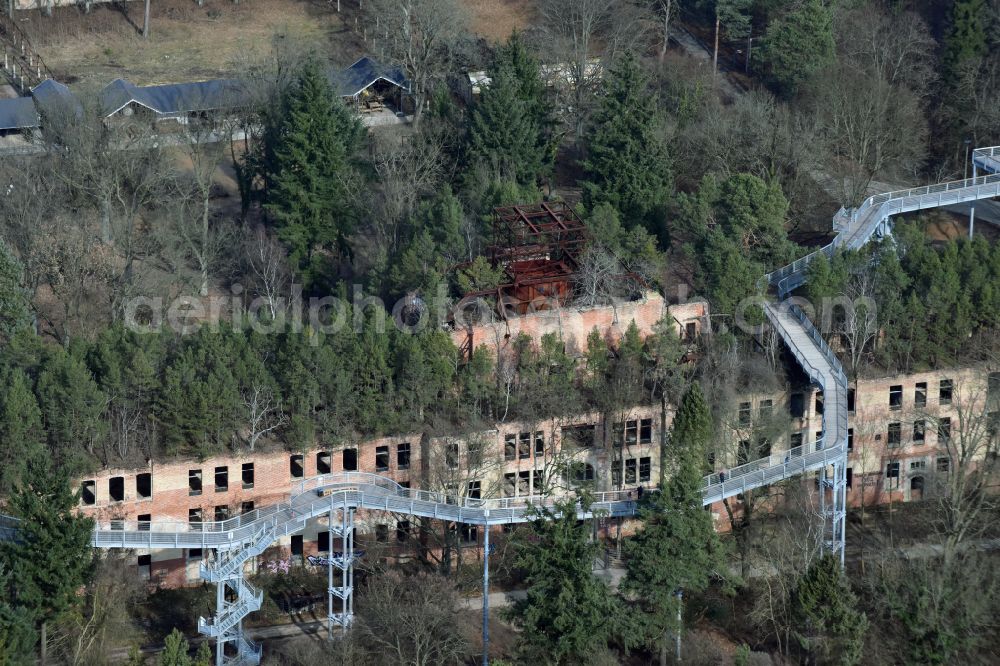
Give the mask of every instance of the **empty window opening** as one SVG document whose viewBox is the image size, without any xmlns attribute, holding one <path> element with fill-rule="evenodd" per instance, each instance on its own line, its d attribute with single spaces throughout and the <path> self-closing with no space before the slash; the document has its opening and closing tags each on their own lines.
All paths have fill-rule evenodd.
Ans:
<svg viewBox="0 0 1000 666">
<path fill-rule="evenodd" d="M 804 395 L 801 393 L 794 393 L 790 395 L 789 404 L 789 411 L 792 418 L 800 418 L 804 417 L 805 407 Z"/>
<path fill-rule="evenodd" d="M 410 522 L 407 520 L 401 520 L 397 522 L 396 529 L 396 537 L 397 541 L 402 542 L 406 541 L 409 537 L 410 533 Z"/>
<path fill-rule="evenodd" d="M 765 422 L 771 418 L 773 413 L 773 400 L 762 400 L 759 405 L 759 416 L 760 420 Z"/>
<path fill-rule="evenodd" d="M 244 463 L 241 470 L 242 486 L 245 489 L 249 489 L 254 487 L 255 479 L 255 474 L 254 463 Z"/>
<path fill-rule="evenodd" d="M 915 384 L 914 403 L 916 407 L 925 407 L 927 403 L 927 382 L 919 382 Z"/>
<path fill-rule="evenodd" d="M 329 552 L 330 548 L 330 535 L 329 531 L 320 531 L 317 536 L 317 550 L 320 552 Z"/>
<path fill-rule="evenodd" d="M 81 488 L 81 502 L 85 505 L 94 505 L 96 502 L 96 482 L 93 480 L 87 480 L 82 483 Z"/>
<path fill-rule="evenodd" d="M 648 444 L 652 442 L 652 418 L 645 418 L 640 420 L 639 425 L 639 444 Z"/>
<path fill-rule="evenodd" d="M 518 472 L 518 480 L 517 492 L 518 496 L 527 496 L 531 494 L 531 471 L 529 470 Z"/>
<path fill-rule="evenodd" d="M 203 556 L 203 550 L 199 548 L 193 548 L 187 550 L 187 558 L 190 560 L 201 560 Z"/>
<path fill-rule="evenodd" d="M 685 340 L 688 342 L 694 342 L 697 337 L 697 326 L 695 322 L 689 322 L 685 324 Z"/>
<path fill-rule="evenodd" d="M 535 433 L 534 442 L 534 457 L 544 457 L 545 453 L 545 442 L 544 433 L 540 431 Z"/>
<path fill-rule="evenodd" d="M 574 444 L 577 446 L 587 448 L 594 446 L 596 435 L 596 424 L 583 424 L 581 425 L 566 426 L 561 428 L 561 438 L 564 443 Z"/>
<path fill-rule="evenodd" d="M 891 447 L 897 447 L 901 445 L 901 424 L 897 422 L 888 424 L 887 445 Z"/>
<path fill-rule="evenodd" d="M 388 542 L 388 525 L 382 524 L 377 524 L 375 527 L 376 542 Z"/>
<path fill-rule="evenodd" d="M 215 492 L 224 492 L 228 490 L 228 466 L 217 466 L 214 471 L 215 483 Z"/>
<path fill-rule="evenodd" d="M 751 424 L 751 402 L 740 402 L 738 409 L 738 425 L 741 427 L 745 427 Z"/>
<path fill-rule="evenodd" d="M 924 485 L 924 477 L 920 476 L 916 476 L 910 479 L 910 490 L 913 491 L 922 492 Z"/>
<path fill-rule="evenodd" d="M 478 525 L 462 524 L 461 529 L 461 537 L 463 542 L 468 543 L 474 543 L 478 541 Z"/>
<path fill-rule="evenodd" d="M 343 467 L 343 471 L 356 471 L 358 468 L 358 450 L 354 448 L 343 449 L 342 457 Z"/>
<path fill-rule="evenodd" d="M 940 473 L 948 473 L 950 469 L 950 458 L 946 457 L 938 457 L 936 461 L 936 471 Z"/>
<path fill-rule="evenodd" d="M 375 463 L 375 469 L 379 472 L 384 472 L 389 470 L 389 446 L 376 446 Z"/>
<path fill-rule="evenodd" d="M 456 442 L 449 442 L 446 449 L 446 464 L 449 469 L 457 469 L 459 465 L 459 444 Z"/>
<path fill-rule="evenodd" d="M 295 454 L 290 456 L 289 463 L 290 476 L 293 478 L 302 478 L 304 475 L 304 457 L 300 454 Z"/>
<path fill-rule="evenodd" d="M 136 476 L 136 490 L 138 498 L 150 498 L 152 494 L 151 473 L 141 473 Z"/>
<path fill-rule="evenodd" d="M 404 442 L 397 445 L 397 469 L 401 470 L 405 470 L 409 469 L 411 457 L 411 447 L 409 442 Z"/>
<path fill-rule="evenodd" d="M 229 507 L 225 505 L 219 505 L 214 508 L 214 520 L 217 522 L 221 522 L 229 519 Z"/>
<path fill-rule="evenodd" d="M 481 499 L 481 481 L 469 481 L 467 487 L 467 494 L 470 499 Z"/>
<path fill-rule="evenodd" d="M 531 454 L 531 432 L 523 432 L 519 433 L 518 442 L 518 459 L 528 459 Z"/>
<path fill-rule="evenodd" d="M 291 555 L 296 556 L 303 556 L 303 549 L 304 539 L 303 535 L 299 534 L 300 535 L 293 535 L 291 538 L 290 551 L 291 549 Z"/>
<path fill-rule="evenodd" d="M 642 457 L 639 461 L 639 482 L 649 482 L 651 479 L 651 457 Z"/>
<path fill-rule="evenodd" d="M 124 501 L 124 477 L 113 477 L 109 479 L 109 493 L 111 501 Z"/>
<path fill-rule="evenodd" d="M 579 482 L 584 482 L 593 481 L 595 478 L 595 470 L 592 464 L 587 463 L 583 463 L 575 466 L 575 479 Z"/>
<path fill-rule="evenodd" d="M 925 440 L 926 426 L 926 422 L 921 419 L 915 421 L 913 427 L 913 438 L 914 442 L 922 442 Z"/>
<path fill-rule="evenodd" d="M 482 441 L 476 440 L 467 443 L 467 458 L 469 469 L 477 468 L 483 464 L 483 452 L 484 446 Z"/>
<path fill-rule="evenodd" d="M 629 458 L 625 462 L 625 484 L 635 484 L 637 481 L 637 460 Z"/>
<path fill-rule="evenodd" d="M 891 410 L 898 410 L 902 408 L 903 400 L 903 389 L 902 385 L 891 385 L 889 391 L 889 405 Z"/>
<path fill-rule="evenodd" d="M 512 473 L 505 473 L 504 476 L 503 495 L 506 497 L 514 497 L 516 494 L 516 474 Z"/>
<path fill-rule="evenodd" d="M 886 476 L 890 488 L 894 488 L 897 487 L 900 473 L 900 462 L 889 462 L 886 467 Z"/>
<path fill-rule="evenodd" d="M 917 470 L 921 470 L 926 468 L 926 460 L 916 460 L 910 462 L 909 467 L 910 471 Z"/>
<path fill-rule="evenodd" d="M 742 440 L 738 443 L 737 460 L 737 465 L 741 465 L 747 463 L 750 459 L 750 440 Z"/>
<path fill-rule="evenodd" d="M 241 502 L 240 509 L 240 514 L 243 515 L 249 514 L 255 510 L 255 505 L 254 501 L 245 501 Z"/>
<path fill-rule="evenodd" d="M 850 413 L 855 411 L 855 388 L 849 388 L 847 396 L 847 408 Z"/>
<path fill-rule="evenodd" d="M 138 531 L 150 531 L 151 514 L 141 514 L 137 516 L 138 526 Z"/>
<path fill-rule="evenodd" d="M 322 451 L 317 453 L 316 458 L 317 473 L 322 475 L 331 473 L 331 464 L 332 458 L 329 452 Z"/>
<path fill-rule="evenodd" d="M 942 379 L 939 383 L 939 405 L 949 405 L 952 403 L 953 393 L 953 381 L 950 379 Z"/>
<path fill-rule="evenodd" d="M 800 447 L 803 443 L 803 433 L 791 433 L 789 442 L 790 448 L 796 448 Z"/>
<path fill-rule="evenodd" d="M 987 397 L 990 399 L 996 399 L 1000 394 L 1000 372 L 990 372 L 988 376 L 988 392 Z"/>
<path fill-rule="evenodd" d="M 815 396 L 815 411 L 818 416 L 824 414 L 824 397 L 822 392 L 817 392 Z"/>
<path fill-rule="evenodd" d="M 511 461 L 516 459 L 516 454 L 517 436 L 514 434 L 506 434 L 504 442 L 504 459 L 507 461 Z"/>
<path fill-rule="evenodd" d="M 847 447 L 848 451 L 852 451 L 854 447 L 854 432 L 853 428 L 849 428 L 848 430 L 847 443 Z"/>
<path fill-rule="evenodd" d="M 203 520 L 202 508 L 195 508 L 193 509 L 189 509 L 189 523 L 191 531 L 201 531 L 201 524 Z"/>
<path fill-rule="evenodd" d="M 150 579 L 151 575 L 151 555 L 139 555 L 137 559 L 139 578 L 146 580 Z"/>
<path fill-rule="evenodd" d="M 941 417 L 938 421 L 937 435 L 939 443 L 946 443 L 950 441 L 951 435 L 951 421 L 950 417 Z"/>
</svg>

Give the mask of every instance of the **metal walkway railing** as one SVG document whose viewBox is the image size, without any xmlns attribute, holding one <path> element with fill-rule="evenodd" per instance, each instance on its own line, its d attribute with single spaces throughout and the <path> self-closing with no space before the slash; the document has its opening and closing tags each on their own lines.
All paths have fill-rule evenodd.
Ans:
<svg viewBox="0 0 1000 666">
<path fill-rule="evenodd" d="M 243 581 L 243 565 L 279 537 L 301 531 L 310 519 L 330 515 L 330 602 L 328 626 L 350 627 L 353 613 L 353 514 L 355 509 L 380 510 L 482 526 L 524 522 L 534 517 L 533 508 L 554 506 L 555 498 L 540 496 L 480 500 L 403 487 L 388 478 L 369 473 L 349 472 L 313 477 L 299 483 L 286 501 L 224 521 L 200 523 L 177 521 L 103 521 L 96 524 L 91 544 L 99 548 L 215 548 L 219 562 L 202 568 L 202 577 L 219 584 L 216 617 L 211 621 L 200 619 L 199 630 L 218 638 L 216 664 L 230 663 L 221 650 L 224 642 L 235 643 L 237 656 L 231 663 L 258 664 L 260 649 L 242 637 L 242 617 L 260 607 L 260 594 Z M 812 447 L 802 446 L 704 477 L 702 492 L 705 505 L 808 472 L 821 471 L 820 498 L 824 529 L 822 547 L 843 557 L 846 508 L 847 416 L 847 378 L 837 357 L 800 308 L 788 302 L 764 304 L 765 315 L 813 382 L 818 385 L 824 394 L 823 435 Z M 833 243 L 763 277 L 782 297 L 804 282 L 809 263 L 821 253 L 830 256 L 837 247 L 859 247 L 875 236 L 892 214 L 1000 195 L 1000 147 L 974 150 L 974 164 L 994 174 L 948 183 L 875 195 L 851 213 L 841 210 L 834 219 L 840 232 Z M 635 515 L 637 505 L 629 490 L 594 493 L 592 506 L 577 509 L 578 518 Z M 0 539 L 16 539 L 18 520 L 0 514 Z M 335 537 L 343 540 L 343 552 L 334 556 L 332 546 Z M 334 587 L 331 574 L 335 566 L 342 574 L 342 584 Z M 340 613 L 333 613 L 333 597 L 343 602 Z M 226 599 L 226 586 L 237 596 L 233 603 Z M 333 513 L 340 513 L 342 525 L 334 525 Z"/>
</svg>

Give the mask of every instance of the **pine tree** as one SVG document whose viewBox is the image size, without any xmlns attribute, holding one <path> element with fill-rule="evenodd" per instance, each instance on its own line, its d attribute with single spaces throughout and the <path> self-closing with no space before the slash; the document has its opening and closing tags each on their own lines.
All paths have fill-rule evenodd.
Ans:
<svg viewBox="0 0 1000 666">
<path fill-rule="evenodd" d="M 40 410 L 26 374 L 18 368 L 0 369 L 0 384 L 6 388 L 0 395 L 0 478 L 0 496 L 8 496 L 22 479 L 27 461 L 44 453 L 44 429 L 42 423 Z"/>
<path fill-rule="evenodd" d="M 767 64 L 777 87 L 786 95 L 792 96 L 818 72 L 835 61 L 835 48 L 831 10 L 822 0 L 806 0 L 783 16 L 776 19 L 768 26 L 764 40 L 763 58 Z"/>
<path fill-rule="evenodd" d="M 29 292 L 24 285 L 24 271 L 21 263 L 4 240 L 0 238 L 0 340 L 7 340 L 19 330 L 30 328 L 33 320 L 33 314 Z"/>
<path fill-rule="evenodd" d="M 29 461 L 24 482 L 10 499 L 10 509 L 20 521 L 18 542 L 0 543 L 0 559 L 10 570 L 7 599 L 17 608 L 25 609 L 40 632 L 42 661 L 45 661 L 47 625 L 80 603 L 79 589 L 88 583 L 93 571 L 93 557 L 90 544 L 92 536 L 93 520 L 76 515 L 77 498 L 71 489 L 69 477 L 64 470 L 54 467 L 47 456 L 39 456 Z"/>
<path fill-rule="evenodd" d="M 160 666 L 192 666 L 191 660 L 188 654 L 189 650 L 189 646 L 188 642 L 184 636 L 176 627 L 165 639 L 164 644 L 164 650 L 160 655 L 158 662 Z"/>
<path fill-rule="evenodd" d="M 987 51 L 987 27 L 989 23 L 989 10 L 985 0 L 955 0 L 952 6 L 950 27 L 945 42 L 944 63 L 953 80 L 957 78 L 963 67 L 970 63 L 977 64 Z"/>
<path fill-rule="evenodd" d="M 793 616 L 797 621 L 796 636 L 803 648 L 819 658 L 820 662 L 850 666 L 861 662 L 864 643 L 864 635 L 868 627 L 866 615 L 858 609 L 858 600 L 847 581 L 838 558 L 829 554 L 815 561 L 797 583 L 793 596 Z"/>
<path fill-rule="evenodd" d="M 642 608 L 649 642 L 659 647 L 661 666 L 666 664 L 670 635 L 683 630 L 678 623 L 682 591 L 704 591 L 714 577 L 728 578 L 726 552 L 715 530 L 711 516 L 703 510 L 701 490 L 705 448 L 711 432 L 711 417 L 697 384 L 693 384 L 684 397 L 674 423 L 670 453 L 675 469 L 673 474 L 641 509 L 644 528 L 627 544 L 627 574 L 622 583 L 623 590 L 637 597 Z"/>
<path fill-rule="evenodd" d="M 50 452 L 57 464 L 71 473 L 82 471 L 87 464 L 86 454 L 92 453 L 94 445 L 107 430 L 107 426 L 102 417 L 107 398 L 98 387 L 86 365 L 74 355 L 58 348 L 45 362 L 37 382 L 37 393 L 49 438 Z"/>
<path fill-rule="evenodd" d="M 279 237 L 290 247 L 290 261 L 300 270 L 306 286 L 312 284 L 324 274 L 323 250 L 347 250 L 347 238 L 353 229 L 354 211 L 349 198 L 353 176 L 352 159 L 363 133 L 361 123 L 334 94 L 318 62 L 310 59 L 304 66 L 295 85 L 287 96 L 283 121 L 272 139 L 273 158 L 268 166 L 270 184 L 265 209 L 277 225 Z"/>
<path fill-rule="evenodd" d="M 528 102 L 521 98 L 521 84 L 513 67 L 505 64 L 491 74 L 491 84 L 482 90 L 479 102 L 472 111 L 469 139 L 469 156 L 473 163 L 479 162 L 486 165 L 495 178 L 502 180 L 511 180 L 521 184 L 534 184 L 541 170 L 545 157 L 545 147 L 540 128 Z"/>
<path fill-rule="evenodd" d="M 592 209 L 601 202 L 608 202 L 618 210 L 627 229 L 641 223 L 656 232 L 661 224 L 656 214 L 663 209 L 672 191 L 671 167 L 664 142 L 659 131 L 661 120 L 657 98 L 648 91 L 648 81 L 635 57 L 627 53 L 606 75 L 600 106 L 593 118 L 593 126 L 587 137 L 587 157 L 583 163 L 587 178 L 582 183 L 586 208 Z"/>
<path fill-rule="evenodd" d="M 517 601 L 507 614 L 521 631 L 522 655 L 527 663 L 570 664 L 584 663 L 597 651 L 605 648 L 618 629 L 615 622 L 623 616 L 619 603 L 604 583 L 593 575 L 592 568 L 598 545 L 590 540 L 588 524 L 577 522 L 577 504 L 569 498 L 551 509 L 541 509 L 537 520 L 530 523 L 530 535 L 516 540 L 517 566 L 525 572 L 528 588 L 526 598 Z"/>
</svg>

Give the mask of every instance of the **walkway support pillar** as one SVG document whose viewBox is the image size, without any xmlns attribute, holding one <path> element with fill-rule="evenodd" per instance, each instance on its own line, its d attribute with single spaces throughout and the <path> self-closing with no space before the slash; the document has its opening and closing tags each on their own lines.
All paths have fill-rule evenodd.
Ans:
<svg viewBox="0 0 1000 666">
<path fill-rule="evenodd" d="M 972 239 L 974 230 L 975 208 L 975 201 L 974 199 L 970 207 L 969 230 L 969 238 Z M 975 180 L 977 176 L 977 167 L 973 159 L 973 180 Z"/>
<path fill-rule="evenodd" d="M 483 589 L 482 632 L 483 651 L 482 658 L 482 666 L 488 666 L 489 644 L 489 566 L 490 544 L 490 527 L 488 520 L 484 526 L 483 555 Z M 484 512 L 488 518 L 488 510 Z"/>
</svg>

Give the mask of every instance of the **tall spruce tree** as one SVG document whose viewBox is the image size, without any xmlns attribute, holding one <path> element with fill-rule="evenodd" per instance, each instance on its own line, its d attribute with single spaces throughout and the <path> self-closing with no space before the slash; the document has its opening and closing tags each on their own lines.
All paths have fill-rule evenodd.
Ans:
<svg viewBox="0 0 1000 666">
<path fill-rule="evenodd" d="M 516 602 L 507 614 L 521 630 L 521 651 L 526 663 L 551 664 L 586 664 L 596 652 L 603 650 L 619 628 L 617 622 L 623 616 L 618 600 L 611 595 L 606 585 L 592 574 L 592 566 L 599 545 L 589 540 L 589 525 L 577 521 L 577 505 L 572 498 L 557 504 L 552 510 L 541 508 L 539 518 L 530 524 L 530 534 L 517 540 L 517 566 L 524 570 L 528 587 L 526 598 Z"/>
<path fill-rule="evenodd" d="M 541 171 L 545 156 L 545 146 L 536 117 L 532 110 L 535 104 L 522 98 L 522 84 L 512 66 L 503 62 L 499 68 L 491 73 L 491 83 L 482 91 L 479 103 L 472 110 L 469 138 L 469 156 L 473 163 L 483 162 L 495 178 L 525 184 L 533 184 Z"/>
<path fill-rule="evenodd" d="M 583 183 L 584 202 L 589 210 L 601 202 L 608 202 L 618 210 L 627 229 L 641 223 L 656 232 L 661 224 L 657 217 L 672 192 L 671 167 L 665 143 L 660 132 L 661 117 L 657 100 L 648 88 L 648 80 L 636 58 L 628 52 L 606 75 L 600 105 L 593 118 L 592 128 L 587 137 L 587 156 L 582 164 L 586 173 Z"/>
<path fill-rule="evenodd" d="M 837 664 L 850 666 L 861 662 L 864 643 L 864 635 L 868 627 L 867 617 L 863 611 L 858 610 L 858 599 L 850 587 L 838 558 L 829 554 L 815 561 L 799 580 L 793 594 L 793 616 L 797 622 L 795 634 L 802 647 L 821 663 Z"/>
<path fill-rule="evenodd" d="M 703 591 L 715 577 L 728 578 L 726 551 L 715 530 L 711 516 L 702 509 L 702 471 L 707 443 L 711 434 L 711 416 L 698 385 L 693 384 L 684 397 L 675 419 L 670 441 L 669 459 L 673 464 L 673 474 L 643 506 L 641 512 L 645 524 L 642 530 L 626 544 L 627 572 L 621 584 L 623 591 L 635 596 L 643 611 L 642 616 L 649 644 L 659 648 L 660 664 L 666 665 L 671 633 L 676 636 L 683 629 L 679 620 L 683 591 Z"/>
<path fill-rule="evenodd" d="M 952 6 L 950 25 L 945 41 L 944 63 L 949 73 L 957 78 L 962 68 L 969 63 L 978 63 L 987 50 L 987 27 L 989 23 L 989 11 L 986 0 L 955 0 Z"/>
<path fill-rule="evenodd" d="M 29 461 L 24 481 L 10 499 L 10 508 L 15 516 L 20 519 L 18 541 L 0 543 L 0 561 L 10 572 L 5 598 L 15 607 L 25 611 L 39 630 L 42 664 L 46 659 L 48 625 L 82 601 L 77 591 L 90 580 L 93 570 L 93 557 L 90 545 L 93 521 L 76 514 L 77 497 L 71 489 L 69 478 L 65 471 L 54 466 L 46 456 L 38 456 Z"/>
<path fill-rule="evenodd" d="M 298 268 L 305 284 L 311 285 L 325 274 L 324 258 L 328 250 L 347 251 L 347 239 L 354 226 L 354 207 L 349 200 L 355 175 L 351 160 L 364 133 L 360 122 L 334 94 L 318 61 L 308 60 L 284 102 L 284 116 L 276 132 L 269 135 L 272 157 L 268 165 L 269 185 L 265 210 L 278 227 L 279 237 L 289 246 L 291 262 Z"/>
<path fill-rule="evenodd" d="M 785 95 L 792 96 L 819 71 L 834 62 L 835 56 L 832 15 L 829 6 L 821 0 L 805 0 L 800 4 L 796 5 L 786 14 L 776 19 L 768 26 L 764 39 L 763 58 L 767 64 L 776 87 Z"/>
<path fill-rule="evenodd" d="M 41 413 L 27 375 L 18 368 L 5 368 L 0 371 L 0 382 L 5 388 L 0 395 L 0 496 L 8 496 L 22 479 L 27 461 L 43 454 L 45 432 L 42 424 Z"/>
<path fill-rule="evenodd" d="M 4 240 L 0 238 L 0 340 L 7 340 L 19 330 L 30 327 L 33 319 L 30 295 L 24 284 L 24 271 L 21 263 Z"/>
</svg>

